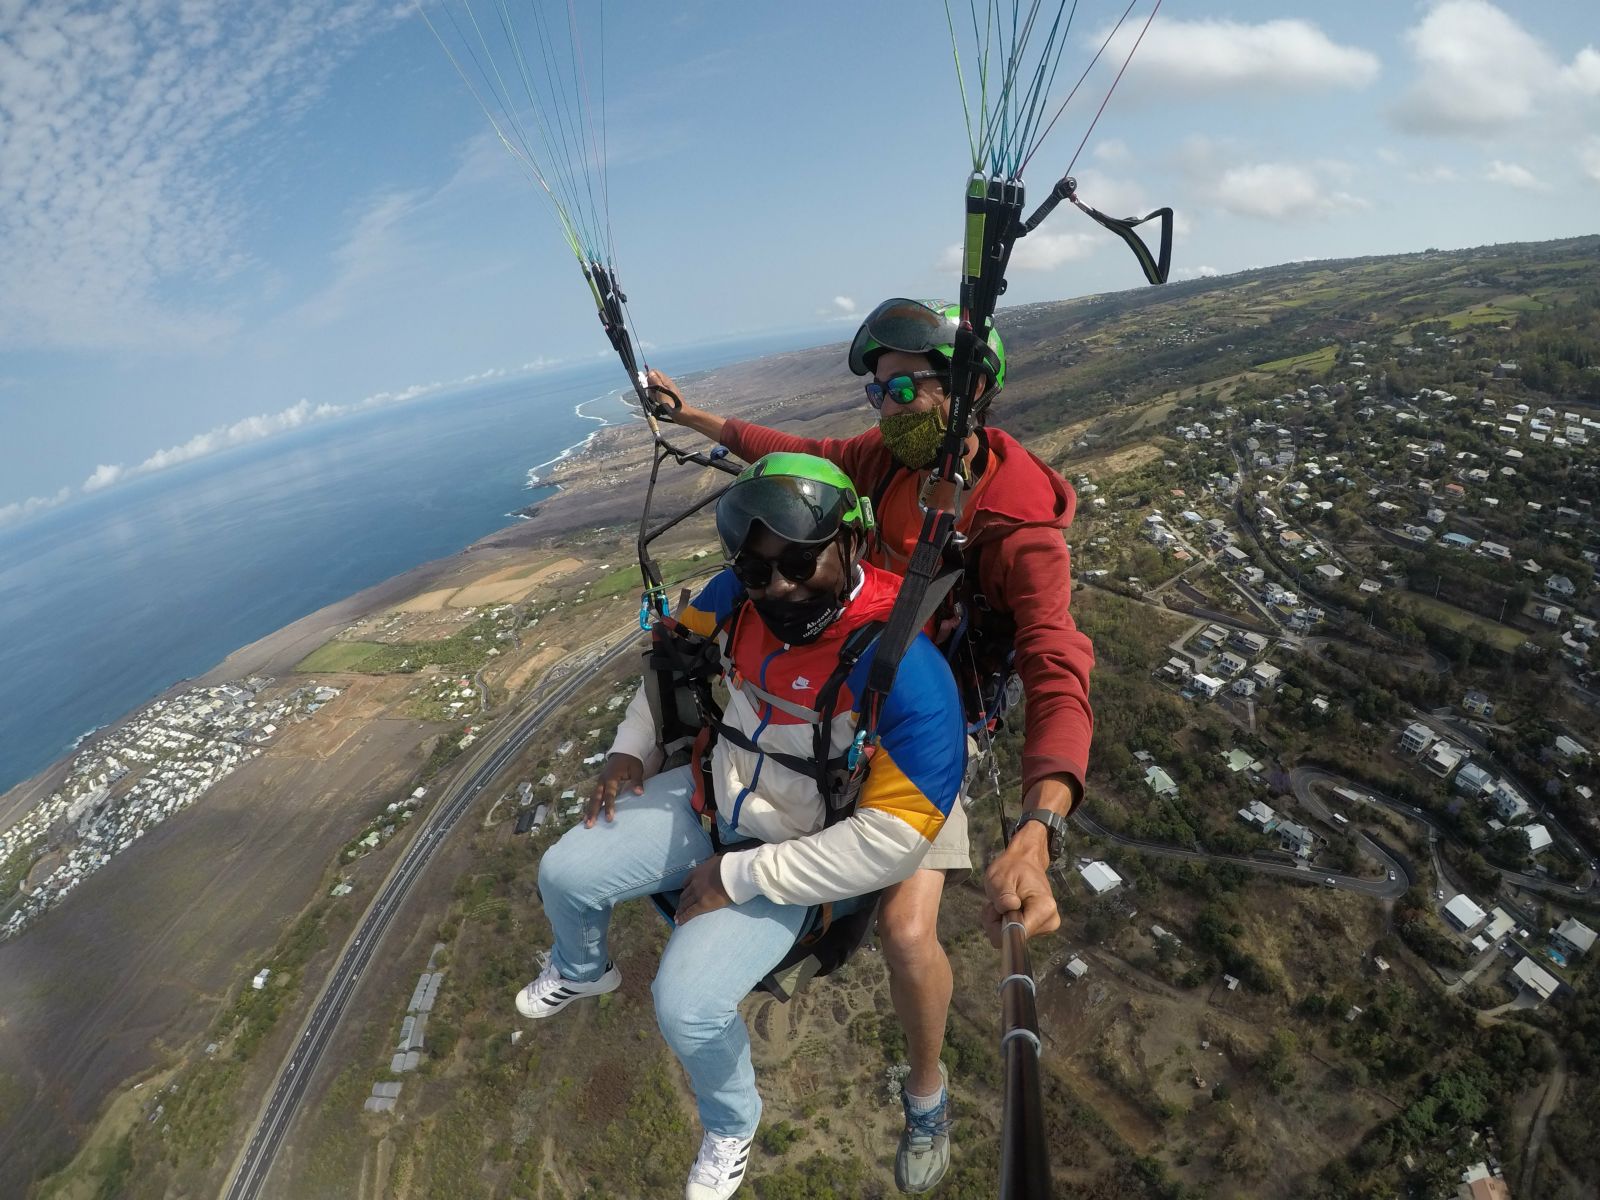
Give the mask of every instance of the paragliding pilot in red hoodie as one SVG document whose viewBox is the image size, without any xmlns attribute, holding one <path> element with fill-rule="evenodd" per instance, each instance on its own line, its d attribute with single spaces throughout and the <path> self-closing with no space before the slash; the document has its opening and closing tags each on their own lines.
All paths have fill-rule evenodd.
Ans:
<svg viewBox="0 0 1600 1200">
<path fill-rule="evenodd" d="M 1022 764 L 1023 818 L 1013 839 L 986 869 L 984 923 L 996 945 L 1003 914 L 1019 916 L 1029 937 L 1054 930 L 1061 923 L 1046 871 L 1061 851 L 1066 818 L 1081 800 L 1093 720 L 1087 692 L 1094 648 L 1070 616 L 1070 557 L 1062 532 L 1072 521 L 1077 497 L 1067 481 L 1005 432 L 984 423 L 984 415 L 1005 381 L 1005 350 L 991 321 L 965 463 L 970 486 L 956 528 L 962 574 L 937 632 L 962 688 L 970 727 L 980 735 L 1004 713 L 1007 685 L 1018 679 L 1026 702 Z M 750 462 L 775 451 L 810 453 L 837 463 L 875 504 L 878 530 L 867 561 L 903 574 L 923 521 L 919 501 L 926 472 L 935 462 L 950 414 L 949 367 L 960 312 L 955 305 L 896 298 L 881 303 L 863 322 L 848 351 L 851 371 L 870 377 L 864 388 L 878 424 L 851 439 L 807 439 L 689 406 L 670 377 L 651 371 L 652 393 L 675 423 L 693 429 Z M 948 874 L 971 868 L 963 809 L 957 804 L 917 873 L 886 891 L 878 919 L 879 936 L 890 971 L 892 999 L 905 1031 L 911 1068 L 904 1089 L 906 1120 L 896 1158 L 896 1183 L 907 1193 L 930 1191 L 949 1165 L 949 1085 L 940 1055 L 953 986 L 951 968 L 937 935 L 938 907 Z"/>
</svg>

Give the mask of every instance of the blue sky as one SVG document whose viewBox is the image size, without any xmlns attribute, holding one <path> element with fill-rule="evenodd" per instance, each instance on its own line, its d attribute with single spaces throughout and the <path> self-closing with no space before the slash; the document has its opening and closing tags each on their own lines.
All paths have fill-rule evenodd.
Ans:
<svg viewBox="0 0 1600 1200">
<path fill-rule="evenodd" d="M 0 0 L 0 525 L 216 450 L 471 379 L 608 354 L 576 267 L 537 191 L 500 145 L 413 6 L 389 0 L 279 0 L 269 5 L 181 0 L 73 4 L 54 0 Z M 1588 0 L 1497 6 L 1484 0 L 1328 5 L 1169 3 L 1162 8 L 1077 169 L 1084 198 L 1119 215 L 1170 202 L 1181 214 L 1174 274 L 1192 276 L 1305 259 L 1595 233 L 1600 194 L 1600 39 Z M 738 0 L 608 1 L 606 106 L 611 211 L 618 261 L 642 337 L 660 347 L 833 322 L 845 338 L 853 316 L 887 294 L 951 294 L 968 151 L 942 8 L 931 0 L 762 4 Z M 1066 209 L 1017 249 L 1007 302 L 1069 297 L 1139 284 L 1133 261 L 1114 239 Z M 1028 174 L 1037 195 L 1066 164 L 1110 78 L 1093 75 Z M 1079 72 L 1124 5 L 1082 0 L 1060 78 Z M 1105 57 L 1118 64 L 1150 1 L 1142 0 Z"/>
</svg>

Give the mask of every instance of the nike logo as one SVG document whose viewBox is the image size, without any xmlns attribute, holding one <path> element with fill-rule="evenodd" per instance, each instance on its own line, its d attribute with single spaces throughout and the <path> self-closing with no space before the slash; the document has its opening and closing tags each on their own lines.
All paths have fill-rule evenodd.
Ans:
<svg viewBox="0 0 1600 1200">
<path fill-rule="evenodd" d="M 803 690 L 808 689 L 811 685 L 809 680 L 803 676 L 798 676 L 791 685 L 793 690 Z"/>
</svg>

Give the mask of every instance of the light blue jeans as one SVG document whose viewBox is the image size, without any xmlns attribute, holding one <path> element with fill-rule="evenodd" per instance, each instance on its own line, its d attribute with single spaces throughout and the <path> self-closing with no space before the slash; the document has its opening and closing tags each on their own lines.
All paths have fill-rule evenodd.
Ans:
<svg viewBox="0 0 1600 1200">
<path fill-rule="evenodd" d="M 813 911 L 804 905 L 785 905 L 760 897 L 703 914 L 672 930 L 652 987 L 659 1029 L 691 1080 L 704 1130 L 720 1136 L 749 1136 L 757 1129 L 761 1112 L 747 1030 L 737 1006 L 789 951 Z M 593 828 L 574 826 L 542 856 L 538 887 L 556 939 L 552 959 L 563 976 L 576 981 L 593 981 L 603 973 L 608 960 L 606 932 L 615 903 L 683 888 L 693 868 L 714 854 L 709 834 L 691 808 L 691 768 L 685 767 L 646 779 L 642 796 L 627 793 L 618 797 L 614 823 L 601 817 Z"/>
</svg>

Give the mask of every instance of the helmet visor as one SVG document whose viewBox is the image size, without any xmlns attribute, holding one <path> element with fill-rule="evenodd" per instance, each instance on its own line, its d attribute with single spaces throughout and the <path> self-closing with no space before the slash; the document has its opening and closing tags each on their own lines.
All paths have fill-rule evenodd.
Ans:
<svg viewBox="0 0 1600 1200">
<path fill-rule="evenodd" d="M 729 560 L 743 551 L 758 523 L 786 541 L 802 545 L 818 545 L 830 541 L 838 534 L 851 499 L 843 489 L 815 480 L 796 476 L 759 476 L 734 483 L 717 503 L 716 520 L 719 537 Z"/>
<path fill-rule="evenodd" d="M 864 375 L 871 371 L 866 357 L 875 351 L 887 349 L 920 354 L 938 350 L 953 344 L 958 322 L 943 315 L 944 304 L 938 301 L 940 312 L 921 302 L 902 297 L 884 301 L 864 320 L 851 345 L 848 358 L 849 367 L 855 374 Z"/>
</svg>

